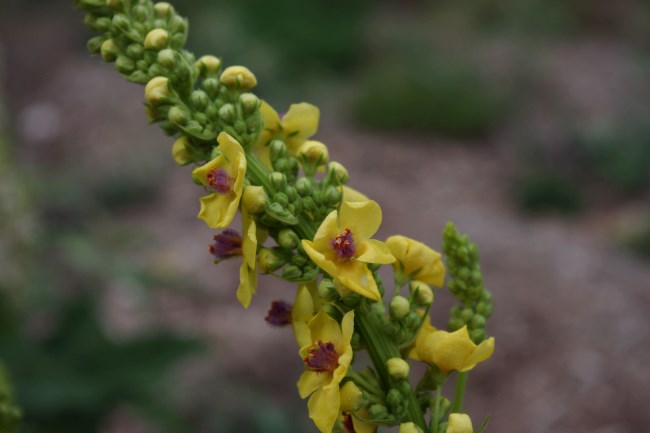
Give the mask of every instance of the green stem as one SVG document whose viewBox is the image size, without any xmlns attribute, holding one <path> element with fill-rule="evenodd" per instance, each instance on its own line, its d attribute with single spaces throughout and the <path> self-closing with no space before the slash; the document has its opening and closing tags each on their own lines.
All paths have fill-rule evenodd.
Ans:
<svg viewBox="0 0 650 433">
<path fill-rule="evenodd" d="M 368 392 L 374 395 L 379 396 L 383 396 L 385 393 L 378 384 L 371 382 L 373 381 L 368 380 L 361 375 L 351 370 L 349 370 L 347 374 L 350 378 L 352 378 L 355 383 Z"/>
<path fill-rule="evenodd" d="M 462 372 L 458 374 L 455 395 L 451 410 L 452 413 L 461 413 L 463 403 L 465 388 L 467 381 L 469 372 Z"/>
<path fill-rule="evenodd" d="M 434 410 L 432 416 L 431 425 L 431 429 L 432 433 L 438 433 L 439 424 L 440 410 L 440 406 L 442 398 L 441 392 L 442 388 L 442 385 L 437 385 L 436 390 L 435 397 Z"/>
<path fill-rule="evenodd" d="M 389 374 L 386 363 L 390 358 L 401 357 L 399 350 L 388 334 L 384 331 L 384 327 L 380 317 L 373 314 L 370 310 L 368 301 L 363 301 L 355 311 L 355 323 L 365 343 L 367 351 L 382 383 L 384 389 L 387 390 L 391 387 L 392 380 Z M 406 398 L 407 410 L 409 420 L 417 425 L 424 431 L 426 428 L 426 422 L 414 391 L 411 389 L 409 394 Z"/>
</svg>

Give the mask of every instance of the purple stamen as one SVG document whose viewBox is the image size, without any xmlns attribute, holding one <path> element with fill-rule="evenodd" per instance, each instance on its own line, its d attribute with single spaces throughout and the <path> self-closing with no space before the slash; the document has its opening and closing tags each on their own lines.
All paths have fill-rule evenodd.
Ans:
<svg viewBox="0 0 650 433">
<path fill-rule="evenodd" d="M 354 239 L 350 230 L 346 228 L 341 231 L 340 235 L 336 236 L 331 242 L 331 247 L 336 253 L 339 259 L 346 260 L 350 259 L 354 257 L 355 251 L 355 246 Z"/>
<path fill-rule="evenodd" d="M 314 347 L 309 350 L 309 354 L 303 359 L 308 370 L 320 373 L 321 372 L 332 372 L 337 368 L 339 356 L 335 349 L 334 344 L 330 342 L 324 343 L 321 341 L 317 341 Z"/>
<path fill-rule="evenodd" d="M 209 246 L 209 252 L 216 257 L 219 261 L 230 257 L 242 255 L 242 238 L 240 234 L 234 230 L 230 229 L 226 229 L 221 233 L 213 237 L 214 243 Z"/>
<path fill-rule="evenodd" d="M 356 433 L 352 419 L 352 415 L 350 413 L 344 412 L 343 415 L 343 419 L 342 423 L 344 428 L 347 433 Z"/>
<path fill-rule="evenodd" d="M 231 191 L 232 187 L 233 178 L 223 169 L 219 168 L 220 169 L 213 169 L 208 172 L 206 176 L 209 187 L 214 190 L 220 193 L 225 194 Z"/>
<path fill-rule="evenodd" d="M 283 301 L 273 301 L 265 319 L 268 324 L 274 327 L 280 327 L 292 324 L 292 305 Z"/>
</svg>

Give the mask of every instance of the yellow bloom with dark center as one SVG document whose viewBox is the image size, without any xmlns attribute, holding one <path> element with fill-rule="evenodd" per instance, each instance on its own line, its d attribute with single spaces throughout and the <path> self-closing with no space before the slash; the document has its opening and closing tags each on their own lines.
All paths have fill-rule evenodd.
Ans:
<svg viewBox="0 0 650 433">
<path fill-rule="evenodd" d="M 246 308 L 249 306 L 253 296 L 256 292 L 257 286 L 256 256 L 257 252 L 257 230 L 255 221 L 251 219 L 247 212 L 244 209 L 242 212 L 243 226 L 242 253 L 243 259 L 240 268 L 240 282 L 237 291 L 237 297 L 241 304 Z"/>
<path fill-rule="evenodd" d="M 264 146 L 274 139 L 280 139 L 284 141 L 291 152 L 295 154 L 302 143 L 317 132 L 320 113 L 318 107 L 308 103 L 291 104 L 288 111 L 282 118 L 267 102 L 261 101 L 260 112 L 263 120 L 264 126 L 257 144 Z M 266 151 L 268 154 L 268 147 Z"/>
<path fill-rule="evenodd" d="M 389 264 L 395 261 L 388 248 L 383 242 L 371 238 L 376 232 L 381 224 L 382 214 L 379 205 L 374 201 L 343 202 L 339 211 L 332 211 L 324 220 L 317 231 L 313 241 L 303 240 L 302 244 L 305 251 L 314 263 L 349 289 L 373 300 L 380 301 L 381 297 L 371 271 L 368 268 L 367 263 L 382 264 Z"/>
<path fill-rule="evenodd" d="M 490 358 L 494 351 L 495 341 L 493 336 L 477 345 L 471 340 L 466 326 L 456 331 L 452 332 L 437 330 L 428 323 L 427 319 L 416 336 L 415 347 L 410 351 L 409 356 L 436 366 L 443 373 L 447 373 L 453 370 L 464 372 L 473 369 L 475 365 Z"/>
<path fill-rule="evenodd" d="M 233 137 L 223 131 L 217 138 L 221 154 L 212 160 L 192 172 L 193 176 L 209 189 L 214 192 L 200 199 L 201 207 L 198 217 L 206 222 L 210 228 L 222 228 L 228 226 L 232 221 L 237 210 L 242 194 L 246 170 L 246 159 L 243 148 Z"/>
<path fill-rule="evenodd" d="M 389 237 L 386 241 L 386 244 L 397 260 L 392 264 L 396 272 L 400 272 L 410 279 L 417 280 L 438 287 L 442 287 L 444 283 L 445 269 L 440 254 L 422 243 L 404 236 L 398 235 Z"/>
<path fill-rule="evenodd" d="M 340 325 L 321 309 L 318 314 L 309 322 L 310 340 L 308 345 L 303 346 L 300 350 L 300 356 L 304 359 L 305 369 L 297 384 L 301 399 L 310 396 L 308 404 L 309 415 L 319 430 L 323 433 L 330 433 L 340 413 L 341 398 L 339 384 L 346 375 L 351 363 L 353 355 L 351 340 L 354 328 L 354 311 L 347 312 L 342 320 Z"/>
</svg>

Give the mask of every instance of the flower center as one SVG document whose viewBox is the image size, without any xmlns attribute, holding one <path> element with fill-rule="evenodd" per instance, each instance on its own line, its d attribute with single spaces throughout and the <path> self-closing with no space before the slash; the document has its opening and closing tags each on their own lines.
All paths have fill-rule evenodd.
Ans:
<svg viewBox="0 0 650 433">
<path fill-rule="evenodd" d="M 343 415 L 343 419 L 342 423 L 345 429 L 346 433 L 356 433 L 352 419 L 352 415 L 350 413 L 344 412 Z"/>
<path fill-rule="evenodd" d="M 224 170 L 220 168 L 213 168 L 208 172 L 206 176 L 209 187 L 214 190 L 220 193 L 225 194 L 231 191 L 232 189 L 233 178 Z"/>
<path fill-rule="evenodd" d="M 334 344 L 330 342 L 324 343 L 321 341 L 317 341 L 315 345 L 309 350 L 309 354 L 304 358 L 304 362 L 308 370 L 320 373 L 321 372 L 327 372 L 332 373 L 338 366 L 338 360 L 339 356 L 335 349 Z"/>
<path fill-rule="evenodd" d="M 292 322 L 292 305 L 283 301 L 273 301 L 265 319 L 268 324 L 275 327 L 279 327 L 291 324 Z"/>
<path fill-rule="evenodd" d="M 241 255 L 242 253 L 242 238 L 240 234 L 234 230 L 230 229 L 226 229 L 221 233 L 213 237 L 214 243 L 209 246 L 209 252 L 215 256 L 219 261 L 229 257 Z"/>
<path fill-rule="evenodd" d="M 338 258 L 345 260 L 351 259 L 354 255 L 355 251 L 355 246 L 354 239 L 351 232 L 349 228 L 345 228 L 342 232 L 331 241 L 331 245 L 332 249 L 337 253 Z"/>
</svg>

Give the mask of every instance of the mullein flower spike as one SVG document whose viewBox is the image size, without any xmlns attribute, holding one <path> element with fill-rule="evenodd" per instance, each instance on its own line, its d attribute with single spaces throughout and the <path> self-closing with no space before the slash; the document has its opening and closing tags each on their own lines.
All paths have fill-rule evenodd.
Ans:
<svg viewBox="0 0 650 433">
<path fill-rule="evenodd" d="M 472 433 L 471 419 L 461 411 L 466 373 L 493 354 L 494 338 L 486 334 L 486 323 L 493 310 L 491 293 L 485 289 L 477 247 L 450 223 L 445 229 L 442 248 L 448 270 L 440 254 L 419 241 L 398 235 L 381 242 L 373 238 L 383 221 L 380 205 L 349 186 L 350 172 L 339 162 L 331 161 L 327 146 L 316 139 L 320 113 L 318 107 L 304 102 L 290 105 L 284 116 L 252 93 L 258 78 L 246 66 L 224 66 L 221 59 L 212 55 L 197 57 L 183 48 L 187 37 L 188 22 L 169 3 L 146 0 L 75 0 L 79 8 L 86 12 L 85 23 L 100 34 L 88 41 L 89 51 L 114 64 L 117 71 L 130 81 L 144 85 L 145 112 L 150 122 L 158 122 L 165 133 L 175 139 L 170 151 L 177 166 L 195 164 L 191 179 L 205 189 L 198 215 L 211 229 L 223 228 L 209 248 L 214 262 L 241 255 L 240 280 L 235 296 L 246 309 L 257 290 L 258 270 L 297 284 L 292 305 L 276 300 L 264 320 L 272 326 L 291 325 L 305 369 L 297 384 L 300 397 L 308 398 L 309 415 L 321 432 L 374 433 L 379 424 L 398 428 L 400 433 Z M 444 286 L 448 271 L 447 291 L 457 299 L 448 321 L 450 332 L 435 328 L 428 313 L 436 289 Z M 410 385 L 411 370 L 407 357 L 429 364 L 415 390 Z M 372 366 L 356 373 L 351 364 L 356 351 L 367 350 Z M 442 383 L 458 376 L 453 408 L 442 392 Z M 391 264 L 396 287 L 384 288 L 380 267 Z M 242 235 L 228 228 L 239 211 L 242 217 Z"/>
</svg>

